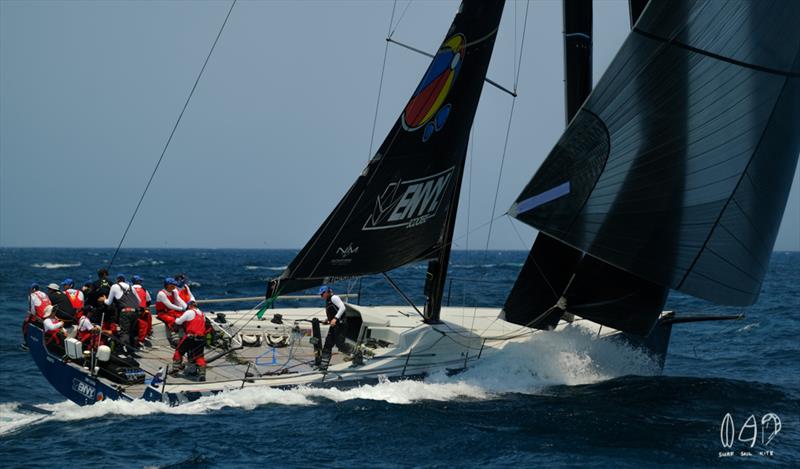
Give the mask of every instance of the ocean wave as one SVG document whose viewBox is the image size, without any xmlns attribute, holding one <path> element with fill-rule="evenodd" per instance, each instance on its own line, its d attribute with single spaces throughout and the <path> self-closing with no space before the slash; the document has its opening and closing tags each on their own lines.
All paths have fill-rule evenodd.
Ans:
<svg viewBox="0 0 800 469">
<path fill-rule="evenodd" d="M 141 259 L 131 263 L 121 264 L 117 265 L 120 267 L 135 267 L 152 266 L 156 266 L 165 264 L 165 261 L 153 259 Z"/>
<path fill-rule="evenodd" d="M 289 267 L 287 266 L 264 266 L 250 265 L 246 265 L 244 266 L 245 270 L 263 270 L 282 271 Z"/>
<path fill-rule="evenodd" d="M 43 263 L 32 264 L 31 267 L 37 268 L 50 269 L 56 269 L 78 267 L 82 266 L 80 262 L 74 263 L 55 263 L 45 262 Z"/>
</svg>

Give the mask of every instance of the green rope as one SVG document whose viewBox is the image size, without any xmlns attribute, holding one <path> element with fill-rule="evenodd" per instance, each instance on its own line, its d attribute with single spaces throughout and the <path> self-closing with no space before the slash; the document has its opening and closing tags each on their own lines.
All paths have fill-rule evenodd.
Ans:
<svg viewBox="0 0 800 469">
<path fill-rule="evenodd" d="M 258 311 L 256 315 L 259 320 L 261 320 L 263 316 L 269 308 L 273 305 L 279 294 L 280 293 L 278 289 L 276 289 L 275 293 L 265 302 L 263 307 Z"/>
</svg>

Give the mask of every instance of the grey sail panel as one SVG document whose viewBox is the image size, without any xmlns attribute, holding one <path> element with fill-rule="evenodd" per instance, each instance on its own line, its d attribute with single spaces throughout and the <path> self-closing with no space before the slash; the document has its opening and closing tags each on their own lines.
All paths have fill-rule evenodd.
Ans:
<svg viewBox="0 0 800 469">
<path fill-rule="evenodd" d="M 463 170 L 469 133 L 481 93 L 503 8 L 503 1 L 465 0 L 461 6 L 440 47 L 400 116 L 379 149 L 344 197 L 274 285 L 284 293 L 339 278 L 383 272 L 416 261 L 436 257 L 445 242 L 449 216 Z"/>
<path fill-rule="evenodd" d="M 781 218 L 798 153 L 800 106 L 797 96 L 797 59 L 800 46 L 800 30 L 785 18 L 800 18 L 800 2 L 720 2 L 685 2 L 669 7 L 659 4 L 649 5 L 610 67 L 566 133 L 596 140 L 585 155 L 563 152 L 561 140 L 509 211 L 512 215 L 546 233 L 609 264 L 654 283 L 683 291 L 722 304 L 748 305 L 756 299 Z M 599 175 L 587 161 L 598 161 L 597 148 L 609 148 L 605 163 Z M 547 173 L 551 167 L 569 168 L 560 179 Z M 606 140 L 596 130 L 600 125 L 607 130 Z M 583 185 L 595 175 L 588 192 Z"/>
</svg>

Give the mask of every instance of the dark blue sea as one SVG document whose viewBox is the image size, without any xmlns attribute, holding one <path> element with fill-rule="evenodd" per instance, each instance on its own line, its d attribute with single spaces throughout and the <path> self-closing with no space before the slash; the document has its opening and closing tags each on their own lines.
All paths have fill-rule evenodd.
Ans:
<svg viewBox="0 0 800 469">
<path fill-rule="evenodd" d="M 33 280 L 45 284 L 71 277 L 81 283 L 109 261 L 111 249 L 0 249 L 0 364 L 0 457 L 3 467 L 32 467 L 53 464 L 82 467 L 261 467 L 554 466 L 587 466 L 600 467 L 800 465 L 800 253 L 775 252 L 758 303 L 744 310 L 720 307 L 673 292 L 667 307 L 685 314 L 745 314 L 744 320 L 675 325 L 663 375 L 654 375 L 637 351 L 619 346 L 614 350 L 598 349 L 570 335 L 534 338 L 509 350 L 501 359 L 488 360 L 453 378 L 439 377 L 430 382 L 385 383 L 348 390 L 245 390 L 204 399 L 186 406 L 170 408 L 160 404 L 105 402 L 85 409 L 67 402 L 50 387 L 26 352 L 19 349 L 28 286 Z M 281 272 L 295 252 L 279 250 L 136 250 L 123 250 L 111 271 L 143 275 L 147 287 L 156 291 L 163 276 L 186 272 L 198 298 L 262 295 L 266 279 Z M 448 294 L 451 304 L 501 306 L 527 253 L 507 252 L 456 252 L 452 255 Z M 361 290 L 361 304 L 402 304 L 402 300 L 379 278 L 366 278 L 360 283 L 336 284 L 337 292 Z M 409 266 L 392 273 L 398 284 L 419 302 L 425 266 Z M 736 433 L 730 449 L 722 444 L 720 428 L 728 413 Z M 51 415 L 32 414 L 20 408 L 25 403 L 52 411 Z M 303 303 L 284 301 L 278 307 Z"/>
</svg>

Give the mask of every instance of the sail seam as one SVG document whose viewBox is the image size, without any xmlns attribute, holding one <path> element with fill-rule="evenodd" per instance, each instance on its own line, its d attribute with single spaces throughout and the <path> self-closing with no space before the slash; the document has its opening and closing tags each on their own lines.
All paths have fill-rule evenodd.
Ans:
<svg viewBox="0 0 800 469">
<path fill-rule="evenodd" d="M 634 28 L 633 32 L 637 33 L 645 37 L 679 47 L 680 48 L 739 66 L 767 73 L 788 77 L 800 77 L 800 72 L 796 72 L 781 70 L 745 62 L 708 51 L 674 40 L 670 40 L 666 38 L 644 31 L 638 28 Z"/>
</svg>

